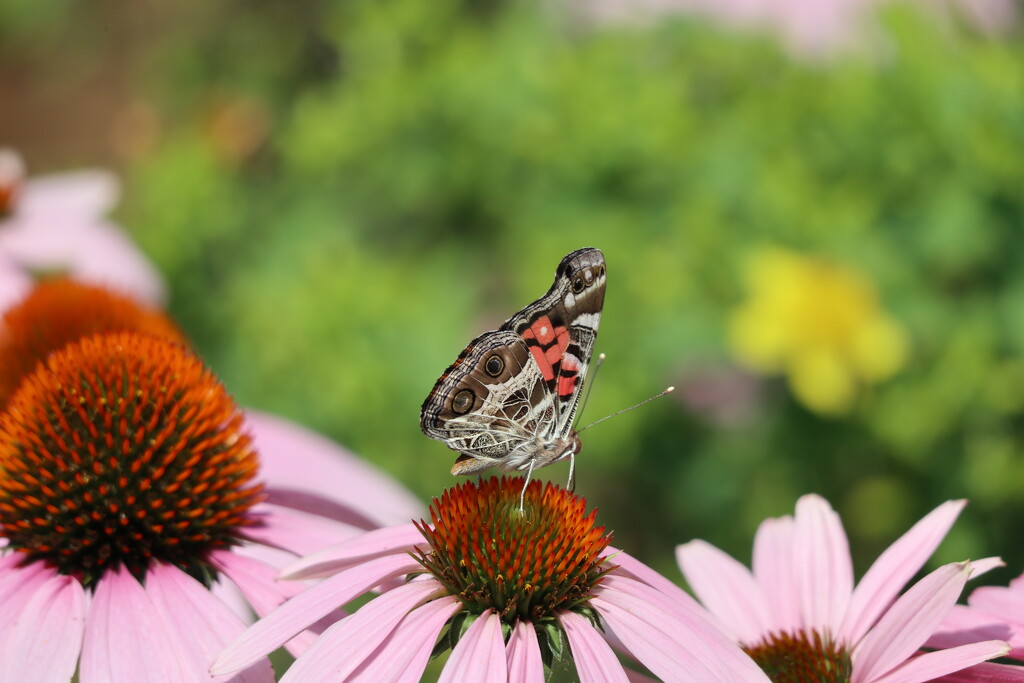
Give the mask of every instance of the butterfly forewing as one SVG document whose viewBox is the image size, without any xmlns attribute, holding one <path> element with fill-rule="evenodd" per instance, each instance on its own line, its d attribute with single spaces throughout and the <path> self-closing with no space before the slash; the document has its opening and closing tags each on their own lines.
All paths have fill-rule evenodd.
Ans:
<svg viewBox="0 0 1024 683">
<path fill-rule="evenodd" d="M 420 410 L 422 431 L 461 453 L 452 473 L 467 474 L 494 466 L 510 469 L 549 464 L 568 453 L 569 443 L 575 441 L 572 424 L 596 337 L 603 302 L 606 272 L 602 253 L 591 248 L 571 252 L 560 263 L 551 290 L 510 318 L 496 331 L 486 333 L 472 341 L 436 383 Z"/>
</svg>

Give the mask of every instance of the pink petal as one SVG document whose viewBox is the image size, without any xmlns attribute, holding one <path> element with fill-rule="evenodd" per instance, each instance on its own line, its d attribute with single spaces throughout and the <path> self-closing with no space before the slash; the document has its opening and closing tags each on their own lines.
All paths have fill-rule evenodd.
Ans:
<svg viewBox="0 0 1024 683">
<path fill-rule="evenodd" d="M 146 303 L 162 306 L 167 299 L 166 286 L 163 277 L 139 247 L 116 225 L 104 222 L 96 224 L 89 229 L 76 231 L 74 244 L 67 244 L 68 249 L 74 248 L 74 254 L 66 265 L 71 278 L 103 285 L 121 291 Z"/>
<path fill-rule="evenodd" d="M 466 631 L 453 650 L 440 675 L 437 683 L 462 683 L 468 681 L 483 683 L 505 683 L 507 679 L 507 670 L 501 621 L 495 612 L 489 610 L 477 618 Z"/>
<path fill-rule="evenodd" d="M 871 683 L 916 683 L 932 680 L 1006 654 L 1009 649 L 1002 641 L 986 641 L 954 648 L 921 654 L 909 660 L 881 678 L 873 679 Z M 1017 680 L 1024 680 L 1023 676 Z"/>
<path fill-rule="evenodd" d="M 1005 567 L 1005 563 L 1001 557 L 994 556 L 971 561 L 971 565 L 972 571 L 971 576 L 971 580 L 975 579 L 995 569 Z"/>
<path fill-rule="evenodd" d="M 1001 640 L 1007 642 L 1016 649 L 1024 649 L 1024 631 L 1020 626 L 1009 623 L 1005 620 L 986 612 L 961 605 L 954 605 L 937 631 L 928 638 L 924 646 L 931 649 L 942 649 L 987 640 Z"/>
<path fill-rule="evenodd" d="M 579 678 L 580 683 L 628 683 L 624 669 L 615 654 L 591 623 L 584 618 L 571 612 L 565 612 L 559 615 L 559 620 L 565 630 Z M 540 658 L 538 647 L 537 655 L 538 663 Z"/>
<path fill-rule="evenodd" d="M 93 217 L 64 214 L 51 214 L 44 216 L 32 216 L 18 222 L 16 226 L 7 225 L 0 233 L 0 253 L 20 267 L 31 270 L 60 271 L 75 279 L 111 288 L 146 303 L 161 305 L 165 299 L 165 287 L 162 277 L 139 249 L 118 227 Z"/>
<path fill-rule="evenodd" d="M 342 570 L 373 558 L 400 553 L 404 554 L 412 550 L 414 546 L 419 545 L 426 547 L 427 543 L 421 532 L 412 523 L 391 527 L 387 527 L 364 533 L 303 558 L 285 568 L 282 572 L 282 578 L 303 579 L 321 578 L 333 575 Z"/>
<path fill-rule="evenodd" d="M 23 214 L 68 214 L 87 217 L 99 217 L 110 211 L 119 200 L 120 188 L 118 180 L 111 172 L 95 169 L 89 169 L 33 177 L 23 186 L 23 193 L 19 199 L 16 216 Z"/>
<path fill-rule="evenodd" d="M 251 624 L 250 614 L 254 609 L 259 616 L 267 615 L 287 599 L 301 592 L 308 587 L 306 583 L 278 579 L 278 569 L 247 553 L 260 550 L 259 555 L 263 555 L 270 549 L 265 546 L 254 546 L 250 545 L 228 551 L 217 551 L 211 555 L 211 563 L 233 582 L 232 588 L 246 599 L 243 620 Z M 339 608 L 317 621 L 285 644 L 286 649 L 295 657 L 300 656 L 315 640 L 319 633 L 347 615 Z M 228 591 L 215 591 L 220 595 Z"/>
<path fill-rule="evenodd" d="M 276 608 L 286 600 L 304 590 L 307 586 L 300 582 L 278 580 L 278 569 L 259 560 L 235 552 L 222 550 L 211 553 L 211 564 L 228 578 L 236 585 L 257 615 L 263 616 Z"/>
<path fill-rule="evenodd" d="M 879 620 L 853 652 L 852 657 L 854 668 L 852 683 L 874 681 L 889 672 L 916 652 L 927 639 L 939 626 L 957 600 L 970 574 L 970 564 L 965 562 L 948 564 L 934 571 L 907 590 Z"/>
<path fill-rule="evenodd" d="M 26 681 L 70 681 L 76 669 L 82 645 L 86 613 L 86 597 L 81 585 L 69 576 L 54 575 L 31 593 L 27 604 L 13 624 L 9 634 L 0 644 L 0 681 L 12 683 Z"/>
<path fill-rule="evenodd" d="M 435 642 L 445 623 L 463 607 L 460 601 L 452 596 L 444 596 L 417 608 L 405 616 L 388 639 L 350 678 L 351 682 L 377 683 L 384 681 L 395 683 L 420 683 Z"/>
<path fill-rule="evenodd" d="M 246 626 L 229 607 L 220 601 L 200 583 L 176 567 L 158 563 L 148 571 L 145 589 L 147 594 L 160 613 L 168 617 L 172 630 L 181 644 L 182 657 L 190 671 L 200 674 L 203 680 L 211 679 L 206 674 L 209 666 L 225 645 L 243 632 Z M 230 681 L 240 683 L 274 682 L 275 678 L 269 660 L 263 659 L 244 671 L 231 676 Z"/>
<path fill-rule="evenodd" d="M 811 494 L 801 497 L 797 502 L 793 534 L 794 570 L 800 596 L 803 627 L 837 634 L 853 590 L 853 570 L 847 539 L 838 515 L 822 497 Z"/>
<path fill-rule="evenodd" d="M 964 670 L 943 676 L 940 680 L 943 683 L 1021 683 L 1024 679 L 1024 666 L 1013 666 L 985 662 Z"/>
<path fill-rule="evenodd" d="M 755 579 L 769 605 L 769 612 L 772 616 L 772 631 L 794 631 L 802 627 L 800 611 L 800 590 L 795 580 L 796 576 L 793 566 L 793 539 L 794 521 L 791 515 L 779 518 L 768 519 L 761 523 L 755 537 L 752 562 L 752 568 Z"/>
<path fill-rule="evenodd" d="M 998 586 L 986 586 L 975 589 L 969 597 L 968 602 L 972 608 L 1002 616 L 1008 620 L 1024 625 L 1024 591 Z"/>
<path fill-rule="evenodd" d="M 677 561 L 688 583 L 703 605 L 718 617 L 728 628 L 727 632 L 733 640 L 749 644 L 756 644 L 773 626 L 768 606 L 759 587 L 748 569 L 723 551 L 701 540 L 696 540 L 676 548 Z"/>
<path fill-rule="evenodd" d="M 245 533 L 246 537 L 255 542 L 286 550 L 300 556 L 318 551 L 362 533 L 361 529 L 337 522 L 331 519 L 264 502 L 254 508 L 253 512 L 263 520 L 263 524 L 246 528 Z"/>
<path fill-rule="evenodd" d="M 151 683 L 176 683 L 195 679 L 194 673 L 187 670 L 176 647 L 176 639 L 138 581 L 123 567 L 108 572 L 99 580 L 90 607 L 84 637 L 79 672 L 80 683 L 137 683 L 142 680 Z"/>
<path fill-rule="evenodd" d="M 33 286 L 33 280 L 23 269 L 16 266 L 5 257 L 0 257 L 0 314 L 18 303 L 29 294 Z M 0 225 L 0 231 L 4 226 Z"/>
<path fill-rule="evenodd" d="M 56 575 L 55 571 L 38 562 L 33 562 L 25 566 L 16 566 L 25 559 L 23 553 L 12 553 L 0 558 L 0 645 L 4 642 L 14 627 L 16 619 L 34 594 L 52 577 Z"/>
<path fill-rule="evenodd" d="M 392 633 L 400 621 L 411 611 L 442 589 L 434 579 L 407 583 L 375 598 L 348 617 L 327 629 L 305 653 L 291 667 L 280 682 L 318 680 L 328 677 L 335 680 L 346 680 Z"/>
<path fill-rule="evenodd" d="M 359 458 L 329 439 L 295 423 L 270 414 L 248 410 L 247 421 L 254 433 L 256 445 L 262 457 L 262 476 L 276 488 L 300 490 L 319 494 L 330 500 L 340 501 L 375 521 L 377 526 L 407 523 L 423 514 L 423 505 L 397 481 L 378 468 Z"/>
<path fill-rule="evenodd" d="M 646 585 L 620 577 L 616 582 L 605 580 L 590 603 L 599 611 L 602 618 L 633 656 L 657 676 L 665 680 L 709 681 L 716 680 L 768 681 L 760 669 L 724 634 L 694 612 L 688 615 L 679 610 L 671 612 L 660 593 Z M 619 589 L 627 587 L 629 592 Z"/>
<path fill-rule="evenodd" d="M 944 538 L 967 502 L 963 500 L 945 502 L 923 518 L 881 554 L 865 574 L 854 591 L 846 617 L 838 634 L 840 642 L 857 643 L 889 606 L 905 585 L 921 568 Z"/>
<path fill-rule="evenodd" d="M 331 577 L 299 594 L 253 625 L 223 651 L 210 669 L 216 673 L 226 673 L 240 669 L 273 651 L 315 622 L 373 587 L 391 578 L 411 571 L 410 563 L 416 567 L 420 566 L 407 556 L 397 555 L 375 559 Z"/>
<path fill-rule="evenodd" d="M 689 609 L 705 613 L 707 612 L 694 598 L 681 588 L 657 572 L 625 552 L 610 546 L 600 555 L 608 559 L 610 563 L 618 566 L 613 573 L 617 575 L 629 576 L 658 590 L 678 603 Z"/>
<path fill-rule="evenodd" d="M 526 683 L 544 683 L 545 675 L 538 641 L 535 629 L 531 623 L 524 621 L 518 621 L 512 632 L 506 647 L 506 657 L 509 680 Z"/>
</svg>

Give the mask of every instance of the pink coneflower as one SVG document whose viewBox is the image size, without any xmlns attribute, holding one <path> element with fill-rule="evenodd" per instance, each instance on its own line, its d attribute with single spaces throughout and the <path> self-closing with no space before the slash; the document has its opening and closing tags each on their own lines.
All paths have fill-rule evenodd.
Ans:
<svg viewBox="0 0 1024 683">
<path fill-rule="evenodd" d="M 21 159 L 13 150 L 0 149 L 0 310 L 17 301 L 30 290 L 34 274 L 65 274 L 78 280 L 104 285 L 154 304 L 163 303 L 166 288 L 159 273 L 122 230 L 104 217 L 118 201 L 119 187 L 115 177 L 106 171 L 88 170 L 62 173 L 28 179 Z"/>
<path fill-rule="evenodd" d="M 585 514 L 585 500 L 557 487 L 535 481 L 526 488 L 523 512 L 519 510 L 522 479 L 494 479 L 452 487 L 431 505 L 431 523 L 409 524 L 370 532 L 298 562 L 284 572 L 287 578 L 326 578 L 322 582 L 296 597 L 253 626 L 221 654 L 211 671 L 219 674 L 239 670 L 273 650 L 325 614 L 378 586 L 382 592 L 351 616 L 327 629 L 287 672 L 281 682 L 318 680 L 419 681 L 432 652 L 452 650 L 442 672 L 440 681 L 545 681 L 545 669 L 560 657 L 574 664 L 580 681 L 627 680 L 615 650 L 669 681 L 766 681 L 756 666 L 669 582 L 624 553 L 609 549 L 610 536 L 595 524 L 596 512 Z"/>
<path fill-rule="evenodd" d="M 301 583 L 276 581 L 277 568 L 246 551 L 260 549 L 290 558 L 359 532 L 346 506 L 305 493 L 305 509 L 264 503 L 268 490 L 257 479 L 259 433 L 251 437 L 242 414 L 210 371 L 184 346 L 159 337 L 125 332 L 95 335 L 75 341 L 54 352 L 21 382 L 0 418 L 0 547 L 0 605 L 0 660 L 12 680 L 69 681 L 77 668 L 81 683 L 209 680 L 207 669 L 214 655 L 245 628 L 242 620 L 220 596 L 226 582 L 243 595 L 253 611 L 264 614 L 301 589 Z M 255 662 L 239 681 L 274 680 L 266 660 Z M 285 455 L 299 468 L 306 456 L 298 449 Z M 310 633 L 291 643 L 297 653 L 312 639 Z"/>
<path fill-rule="evenodd" d="M 824 499 L 811 494 L 798 500 L 795 516 L 766 520 L 756 533 L 752 571 L 718 549 L 698 539 L 676 549 L 680 567 L 698 598 L 773 681 L 848 681 L 852 683 L 909 683 L 932 680 L 1005 654 L 1009 648 L 1002 640 L 989 640 L 921 654 L 920 650 L 952 608 L 972 571 L 990 569 L 996 561 L 951 563 L 933 571 L 900 595 L 900 591 L 931 555 L 965 504 L 963 500 L 948 502 L 934 510 L 883 553 L 854 588 L 852 563 L 846 537 L 838 516 Z"/>
</svg>

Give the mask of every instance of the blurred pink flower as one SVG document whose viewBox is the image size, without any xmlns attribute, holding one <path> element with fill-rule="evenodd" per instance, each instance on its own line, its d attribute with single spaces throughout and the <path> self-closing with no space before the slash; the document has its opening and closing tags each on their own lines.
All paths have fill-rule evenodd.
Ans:
<svg viewBox="0 0 1024 683">
<path fill-rule="evenodd" d="M 681 370 L 675 385 L 677 389 L 675 396 L 689 411 L 720 427 L 729 428 L 749 423 L 761 411 L 765 392 L 764 382 L 758 377 L 732 365 L 710 361 Z"/>
<path fill-rule="evenodd" d="M 657 16 L 671 13 L 705 15 L 724 24 L 746 29 L 764 29 L 778 34 L 785 45 L 797 56 L 816 58 L 860 44 L 876 27 L 873 20 L 884 0 L 591 0 L 583 6 L 585 11 L 607 20 Z M 989 33 L 1003 32 L 1016 23 L 1018 10 L 1014 0 L 943 0 L 939 2 L 918 1 L 918 5 L 929 10 L 961 13 L 980 30 Z"/>
<path fill-rule="evenodd" d="M 525 493 L 524 513 L 519 512 L 522 479 L 492 479 L 451 488 L 431 508 L 432 524 L 410 524 L 373 531 L 306 558 L 285 570 L 287 578 L 324 578 L 323 582 L 300 594 L 250 628 L 219 656 L 211 671 L 221 674 L 242 669 L 280 646 L 321 616 L 380 585 L 382 592 L 353 615 L 329 628 L 284 675 L 281 682 L 317 680 L 419 681 L 432 651 L 453 648 L 439 680 L 476 682 L 545 681 L 545 657 L 562 650 L 573 659 L 580 682 L 626 680 L 627 674 L 612 648 L 636 660 L 662 679 L 677 681 L 768 681 L 752 662 L 704 617 L 698 605 L 676 586 L 626 554 L 609 548 L 603 527 L 594 527 L 595 512 L 585 515 L 585 501 L 557 487 L 531 482 Z"/>
<path fill-rule="evenodd" d="M 252 612 L 266 614 L 306 586 L 299 581 L 278 581 L 279 566 L 377 526 L 376 519 L 409 518 L 421 511 L 416 501 L 383 475 L 352 458 L 333 443 L 283 419 L 258 414 L 245 419 L 210 372 L 185 347 L 159 338 L 126 333 L 91 336 L 56 351 L 20 385 L 0 419 L 0 604 L 0 680 L 70 681 L 75 672 L 80 683 L 213 680 L 207 670 L 214 656 L 242 631 Z M 230 681 L 274 681 L 269 662 L 263 658 Z M 363 488 L 362 507 L 318 494 L 333 483 L 341 490 Z M 257 468 L 262 459 L 265 473 L 289 470 L 282 489 L 258 484 Z M 287 644 L 299 655 L 316 637 L 308 630 Z M 343 614 L 326 609 L 323 623 L 310 625 L 320 629 Z"/>
<path fill-rule="evenodd" d="M 26 179 L 24 166 L 19 156 L 11 150 L 0 149 L 0 311 L 21 299 L 30 290 L 34 274 L 60 273 L 84 282 L 105 285 L 152 304 L 162 304 L 166 295 L 162 277 L 133 242 L 114 224 L 104 217 L 118 201 L 119 187 L 116 178 L 108 172 L 96 170 L 75 171 Z"/>
<path fill-rule="evenodd" d="M 996 560 L 947 564 L 932 572 L 900 595 L 901 590 L 931 555 L 965 505 L 964 501 L 950 501 L 938 507 L 887 549 L 854 588 L 852 563 L 846 537 L 838 516 L 824 499 L 812 494 L 798 500 L 795 516 L 765 520 L 758 530 L 754 545 L 752 571 L 709 543 L 698 540 L 677 547 L 677 559 L 686 578 L 699 600 L 719 621 L 725 631 L 775 680 L 788 680 L 785 672 L 814 671 L 829 673 L 822 680 L 847 680 L 853 683 L 909 683 L 932 680 L 1006 654 L 1010 648 L 1000 639 L 970 643 L 923 654 L 919 652 L 953 607 L 971 573 L 984 571 L 998 564 Z"/>
</svg>

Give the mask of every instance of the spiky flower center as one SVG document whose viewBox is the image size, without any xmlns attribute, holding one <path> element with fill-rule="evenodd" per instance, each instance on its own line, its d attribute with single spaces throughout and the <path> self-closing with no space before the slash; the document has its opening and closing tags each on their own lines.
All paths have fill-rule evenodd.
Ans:
<svg viewBox="0 0 1024 683">
<path fill-rule="evenodd" d="M 796 633 L 781 632 L 770 634 L 759 645 L 744 648 L 745 652 L 753 659 L 774 683 L 849 683 L 852 673 L 852 665 L 849 652 L 833 640 L 818 633 L 801 631 Z"/>
<path fill-rule="evenodd" d="M 209 579 L 208 552 L 237 543 L 241 528 L 253 523 L 248 509 L 262 498 L 261 487 L 252 483 L 258 463 L 250 438 L 243 430 L 243 416 L 211 372 L 188 349 L 167 340 L 132 332 L 86 337 L 55 352 L 23 381 L 0 418 L 0 534 L 29 561 L 42 561 L 91 585 L 109 569 L 122 564 L 141 579 L 152 560 L 168 561 L 202 580 Z"/>
<path fill-rule="evenodd" d="M 591 593 L 611 566 L 600 555 L 612 538 L 602 527 L 595 526 L 596 510 L 585 514 L 585 500 L 553 485 L 532 481 L 526 489 L 522 513 L 519 509 L 523 480 L 518 478 L 491 478 L 478 484 L 470 482 L 447 490 L 430 506 L 431 525 L 418 525 L 428 542 L 430 551 L 420 552 L 417 559 L 453 595 L 459 598 L 471 615 L 494 609 L 508 626 L 523 618 L 538 626 L 554 618 L 559 611 L 568 610 L 588 613 Z"/>
<path fill-rule="evenodd" d="M 174 323 L 160 312 L 146 308 L 128 298 L 99 287 L 87 285 L 61 278 L 40 283 L 24 300 L 6 312 L 0 325 L 0 406 L 8 400 L 20 381 L 52 352 L 75 340 L 101 332 L 140 332 L 184 342 L 183 336 Z"/>
</svg>

